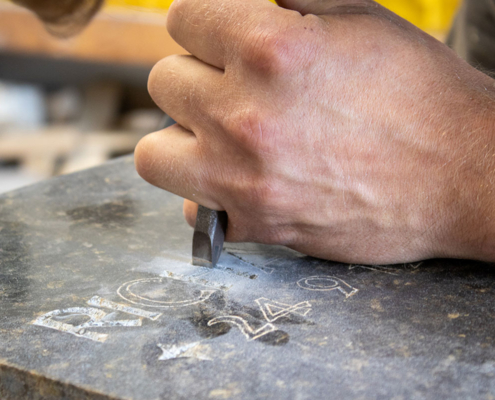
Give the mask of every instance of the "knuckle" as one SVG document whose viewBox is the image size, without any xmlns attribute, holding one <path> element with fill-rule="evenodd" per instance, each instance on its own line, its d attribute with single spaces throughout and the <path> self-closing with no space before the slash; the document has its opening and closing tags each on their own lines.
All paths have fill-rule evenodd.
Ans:
<svg viewBox="0 0 495 400">
<path fill-rule="evenodd" d="M 314 63 L 318 55 L 328 44 L 322 39 L 325 35 L 326 29 L 320 17 L 308 13 L 303 17 L 298 13 L 291 12 L 285 15 L 283 20 L 271 21 L 263 21 L 257 26 L 246 33 L 240 48 L 240 54 L 243 62 L 251 68 L 267 76 L 273 75 L 278 76 L 292 75 Z"/>
<path fill-rule="evenodd" d="M 273 145 L 276 125 L 272 122 L 272 118 L 267 111 L 262 111 L 259 106 L 252 106 L 246 105 L 246 106 L 232 113 L 226 117 L 223 125 L 226 130 L 242 149 L 255 153 L 262 153 L 269 152 Z"/>
<path fill-rule="evenodd" d="M 289 35 L 277 29 L 269 28 L 258 28 L 252 30 L 245 36 L 243 49 L 241 56 L 246 64 L 252 68 L 266 75 L 283 75 L 290 69 L 293 58 L 293 54 L 290 43 L 291 41 Z"/>
</svg>

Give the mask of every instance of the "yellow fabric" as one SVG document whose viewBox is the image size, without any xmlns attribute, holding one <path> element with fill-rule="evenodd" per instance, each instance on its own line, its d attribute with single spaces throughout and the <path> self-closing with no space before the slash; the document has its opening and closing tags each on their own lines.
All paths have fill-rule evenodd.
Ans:
<svg viewBox="0 0 495 400">
<path fill-rule="evenodd" d="M 154 9 L 168 9 L 173 0 L 107 0 L 107 4 L 110 6 L 125 6 L 145 8 Z"/>
<path fill-rule="evenodd" d="M 454 14 L 461 0 L 378 0 L 378 2 L 411 22 L 421 28 L 430 31 L 446 31 L 450 26 Z M 153 9 L 168 9 L 173 0 L 106 0 L 110 6 L 126 6 Z"/>
<path fill-rule="evenodd" d="M 404 0 L 400 1 L 394 0 L 376 0 L 381 4 L 403 17 L 422 29 L 436 31 L 445 31 L 449 29 L 455 12 L 460 4 L 460 0 Z"/>
</svg>

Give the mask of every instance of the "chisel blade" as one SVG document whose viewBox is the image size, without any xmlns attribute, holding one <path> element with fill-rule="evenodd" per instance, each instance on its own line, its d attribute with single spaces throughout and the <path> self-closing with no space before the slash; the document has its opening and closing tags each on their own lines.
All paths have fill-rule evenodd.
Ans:
<svg viewBox="0 0 495 400">
<path fill-rule="evenodd" d="M 214 267 L 218 260 L 223 249 L 223 245 L 227 226 L 227 216 L 226 212 L 212 210 L 203 206 L 199 205 L 196 219 L 196 223 L 193 237 L 192 260 L 193 265 L 202 266 Z"/>
</svg>

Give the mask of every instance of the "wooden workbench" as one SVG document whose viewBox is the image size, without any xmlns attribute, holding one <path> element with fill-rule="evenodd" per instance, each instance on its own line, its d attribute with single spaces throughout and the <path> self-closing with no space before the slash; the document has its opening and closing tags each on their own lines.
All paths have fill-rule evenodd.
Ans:
<svg viewBox="0 0 495 400">
<path fill-rule="evenodd" d="M 151 66 L 162 58 L 172 54 L 185 53 L 183 49 L 172 40 L 165 28 L 166 14 L 132 11 L 115 8 L 108 8 L 99 13 L 88 27 L 80 34 L 72 38 L 63 40 L 52 37 L 44 28 L 41 22 L 30 12 L 4 1 L 0 1 L 0 52 L 13 52 L 77 60 Z"/>
</svg>

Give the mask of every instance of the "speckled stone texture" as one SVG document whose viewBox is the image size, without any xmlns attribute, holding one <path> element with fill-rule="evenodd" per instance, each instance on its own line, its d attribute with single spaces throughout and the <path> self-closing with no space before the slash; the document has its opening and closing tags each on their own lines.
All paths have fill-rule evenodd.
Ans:
<svg viewBox="0 0 495 400">
<path fill-rule="evenodd" d="M 135 173 L 132 158 L 127 157 L 94 169 L 47 181 L 0 197 L 0 399 L 434 399 L 495 399 L 495 267 L 468 261 L 436 260 L 411 265 L 381 266 L 353 266 L 322 261 L 283 248 L 242 244 L 227 244 L 216 268 L 212 269 L 190 265 L 192 229 L 182 220 L 181 199 L 144 183 Z"/>
</svg>

